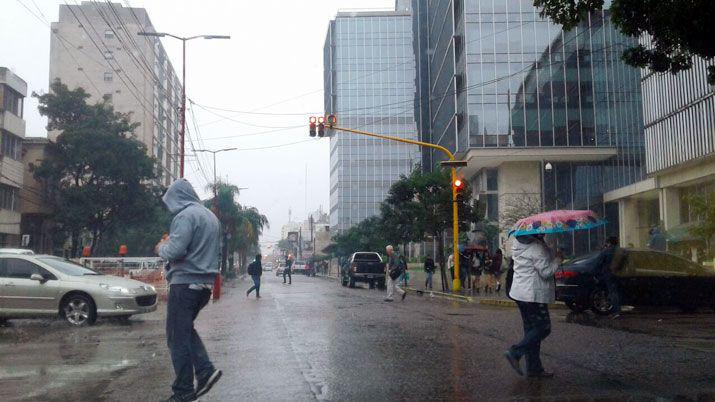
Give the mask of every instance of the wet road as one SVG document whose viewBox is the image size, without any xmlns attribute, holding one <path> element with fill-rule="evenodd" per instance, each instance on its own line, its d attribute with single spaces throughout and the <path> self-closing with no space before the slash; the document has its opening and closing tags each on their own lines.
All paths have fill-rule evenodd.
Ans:
<svg viewBox="0 0 715 402">
<path fill-rule="evenodd" d="M 516 310 L 410 295 L 405 302 L 383 303 L 384 293 L 375 290 L 342 288 L 329 279 L 296 277 L 292 286 L 286 286 L 270 272 L 263 277 L 262 299 L 246 299 L 247 280 L 229 288 L 220 302 L 207 306 L 196 323 L 216 366 L 224 370 L 224 377 L 202 401 L 419 400 L 624 400 L 713 400 L 715 394 L 715 321 L 712 314 L 676 317 L 693 328 L 693 336 L 675 339 L 673 334 L 650 328 L 659 324 L 628 325 L 629 320 L 640 323 L 642 318 L 624 317 L 617 327 L 575 319 L 563 310 L 552 311 L 553 333 L 542 346 L 545 367 L 556 372 L 556 379 L 536 381 L 517 377 L 501 356 L 502 352 L 519 337 L 521 324 Z M 11 328 L 0 328 L 0 387 L 3 400 L 70 400 L 155 401 L 169 395 L 172 375 L 163 333 L 163 307 L 158 312 L 133 318 L 129 324 L 102 322 L 92 328 L 72 329 L 60 322 L 18 321 Z"/>
</svg>

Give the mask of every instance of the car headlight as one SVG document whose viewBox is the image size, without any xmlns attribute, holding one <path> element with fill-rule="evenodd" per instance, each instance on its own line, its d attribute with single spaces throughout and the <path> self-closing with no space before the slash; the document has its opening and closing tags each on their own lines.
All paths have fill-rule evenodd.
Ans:
<svg viewBox="0 0 715 402">
<path fill-rule="evenodd" d="M 119 286 L 113 286 L 106 284 L 100 284 L 99 286 L 104 289 L 108 291 L 113 292 L 124 294 L 133 294 L 137 292 L 134 290 Z"/>
</svg>

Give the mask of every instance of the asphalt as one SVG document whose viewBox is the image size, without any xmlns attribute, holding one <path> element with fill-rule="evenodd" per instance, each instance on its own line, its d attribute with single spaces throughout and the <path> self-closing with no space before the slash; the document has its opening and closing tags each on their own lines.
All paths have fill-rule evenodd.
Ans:
<svg viewBox="0 0 715 402">
<path fill-rule="evenodd" d="M 552 310 L 553 332 L 542 346 L 544 365 L 557 373 L 552 380 L 531 380 L 516 376 L 501 354 L 521 336 L 521 322 L 515 309 L 410 294 L 404 302 L 383 303 L 384 292 L 376 290 L 343 288 L 333 280 L 295 276 L 290 287 L 268 272 L 263 279 L 262 299 L 245 298 L 248 280 L 228 284 L 220 301 L 211 304 L 200 314 L 196 325 L 216 366 L 224 371 L 224 377 L 202 401 L 299 401 L 322 400 L 371 401 L 457 400 L 715 400 L 715 314 L 688 315 L 628 314 L 613 321 L 569 314 L 566 310 Z M 2 400 L 75 401 L 156 401 L 169 395 L 172 373 L 163 331 L 165 305 L 154 313 L 133 318 L 127 325 L 103 320 L 93 327 L 73 329 L 58 321 L 19 320 L 0 330 L 0 385 Z"/>
</svg>

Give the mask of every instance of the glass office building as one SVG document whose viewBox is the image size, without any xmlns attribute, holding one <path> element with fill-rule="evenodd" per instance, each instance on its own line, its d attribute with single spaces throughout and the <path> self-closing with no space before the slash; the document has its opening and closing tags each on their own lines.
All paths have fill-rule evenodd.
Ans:
<svg viewBox="0 0 715 402">
<path fill-rule="evenodd" d="M 415 88 L 415 66 L 412 48 L 411 16 L 408 2 L 397 2 L 396 11 L 339 12 L 329 26 L 324 48 L 325 111 L 336 115 L 340 126 L 405 138 L 416 139 L 413 103 Z M 341 132 L 332 132 L 330 140 L 330 225 L 333 233 L 345 230 L 368 217 L 379 214 L 379 205 L 387 196 L 390 186 L 402 175 L 408 174 L 420 160 L 419 150 L 415 146 Z"/>
<path fill-rule="evenodd" d="M 417 80 L 416 115 L 421 138 L 448 147 L 470 163 L 461 173 L 473 181 L 478 195 L 487 201 L 487 218 L 498 222 L 503 212 L 517 204 L 513 198 L 533 197 L 543 209 L 592 209 L 617 222 L 617 209 L 607 208 L 603 201 L 603 192 L 641 180 L 645 175 L 640 70 L 624 65 L 620 57 L 622 50 L 638 42 L 621 34 L 611 25 L 608 11 L 594 13 L 569 32 L 541 17 L 532 0 L 413 0 L 414 47 L 420 76 Z M 606 232 L 601 230 L 593 233 L 581 233 L 562 240 L 567 252 L 579 254 L 601 244 Z M 426 166 L 435 167 L 442 156 L 425 151 L 423 158 Z M 605 230 L 617 231 L 617 223 Z"/>
</svg>

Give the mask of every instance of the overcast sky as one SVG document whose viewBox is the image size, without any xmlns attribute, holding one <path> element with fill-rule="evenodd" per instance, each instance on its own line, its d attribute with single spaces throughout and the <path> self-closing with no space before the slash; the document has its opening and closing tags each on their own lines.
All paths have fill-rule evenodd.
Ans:
<svg viewBox="0 0 715 402">
<path fill-rule="evenodd" d="M 328 23 L 339 9 L 393 8 L 395 0 L 128 0 L 122 0 L 123 5 L 146 8 L 156 30 L 187 36 L 202 34 L 227 34 L 233 37 L 228 41 L 192 41 L 187 48 L 187 96 L 200 104 L 234 110 L 285 113 L 308 113 L 323 112 L 323 77 L 322 50 Z M 329 211 L 329 140 L 312 140 L 307 136 L 307 117 L 296 115 L 271 116 L 218 112 L 218 116 L 196 107 L 196 119 L 205 148 L 237 147 L 245 150 L 221 154 L 217 158 L 218 175 L 232 183 L 249 189 L 241 191 L 239 202 L 256 207 L 268 216 L 271 227 L 262 240 L 279 240 L 281 226 L 287 222 L 289 207 L 293 210 L 294 220 L 304 220 L 306 213 L 322 206 L 325 211 Z M 59 4 L 65 4 L 65 0 L 0 0 L 0 66 L 8 67 L 28 83 L 28 92 L 46 92 L 48 87 L 50 29 L 46 21 L 57 21 Z M 28 136 L 46 136 L 45 123 L 37 112 L 37 102 L 29 97 L 24 105 Z M 198 172 L 196 158 L 187 156 L 187 178 L 205 195 L 206 178 Z M 180 42 L 168 39 L 164 45 L 179 75 L 181 59 Z M 212 163 L 208 155 L 201 159 L 206 174 L 212 175 Z M 270 129 L 261 127 L 289 127 L 298 125 L 303 127 L 253 135 Z M 291 143 L 282 147 L 249 150 Z M 78 4 L 80 0 L 66 0 L 70 4 Z M 306 165 L 308 174 L 307 185 L 305 178 Z"/>
</svg>

